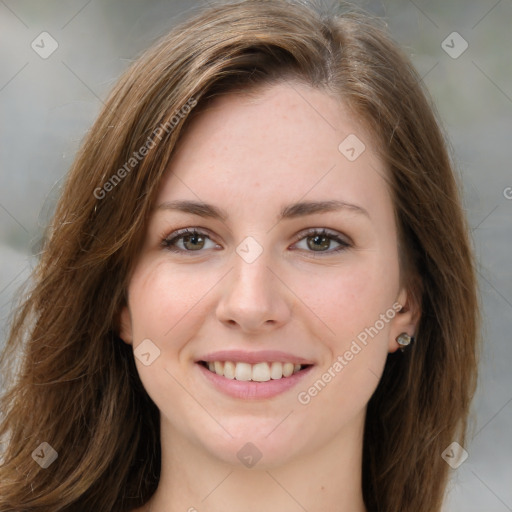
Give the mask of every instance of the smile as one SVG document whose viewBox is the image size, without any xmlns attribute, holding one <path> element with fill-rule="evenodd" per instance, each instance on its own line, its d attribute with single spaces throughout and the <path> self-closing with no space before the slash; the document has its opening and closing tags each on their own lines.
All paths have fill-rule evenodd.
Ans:
<svg viewBox="0 0 512 512">
<path fill-rule="evenodd" d="M 253 364 L 245 362 L 221 361 L 201 361 L 200 363 L 211 372 L 228 379 L 240 381 L 266 382 L 272 380 L 277 380 L 290 377 L 310 365 L 304 365 L 289 362 L 283 363 L 277 361 L 269 362 L 260 362 Z"/>
</svg>

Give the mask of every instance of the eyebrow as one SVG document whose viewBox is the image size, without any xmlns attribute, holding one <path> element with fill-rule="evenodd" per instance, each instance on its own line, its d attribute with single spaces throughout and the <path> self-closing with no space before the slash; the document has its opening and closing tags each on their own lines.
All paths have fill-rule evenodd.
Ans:
<svg viewBox="0 0 512 512">
<path fill-rule="evenodd" d="M 329 200 L 327 201 L 297 202 L 286 206 L 282 208 L 277 218 L 277 221 L 288 219 L 292 219 L 318 213 L 324 213 L 342 210 L 349 210 L 370 218 L 369 213 L 363 207 L 353 204 L 338 200 Z M 157 206 L 157 210 L 174 210 L 205 217 L 226 221 L 229 217 L 228 213 L 223 209 L 207 203 L 187 200 L 176 200 L 164 202 Z"/>
</svg>

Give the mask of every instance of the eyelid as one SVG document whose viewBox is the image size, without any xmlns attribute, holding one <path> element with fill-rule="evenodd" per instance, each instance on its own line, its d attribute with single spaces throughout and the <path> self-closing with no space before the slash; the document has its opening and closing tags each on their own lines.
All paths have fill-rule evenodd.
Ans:
<svg viewBox="0 0 512 512">
<path fill-rule="evenodd" d="M 295 238 L 294 244 L 306 237 L 311 236 L 326 236 L 332 239 L 339 239 L 339 243 L 344 244 L 348 246 L 353 246 L 353 241 L 348 236 L 340 232 L 328 228 L 320 227 L 315 228 L 308 228 L 298 233 Z"/>
<path fill-rule="evenodd" d="M 166 231 L 161 237 L 163 241 L 170 240 L 179 236 L 190 234 L 190 235 L 195 234 L 203 234 L 213 238 L 212 232 L 207 228 L 199 226 L 188 226 L 190 227 L 181 228 L 170 231 L 170 232 Z"/>
</svg>

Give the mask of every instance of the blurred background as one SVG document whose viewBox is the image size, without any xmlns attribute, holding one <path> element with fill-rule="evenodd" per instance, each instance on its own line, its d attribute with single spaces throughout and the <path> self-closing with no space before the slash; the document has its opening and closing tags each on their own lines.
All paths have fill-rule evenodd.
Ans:
<svg viewBox="0 0 512 512">
<path fill-rule="evenodd" d="M 512 0 L 450 1 L 392 0 L 388 1 L 355 1 L 356 5 L 386 19 L 392 36 L 411 58 L 434 99 L 457 165 L 477 258 L 484 320 L 480 384 L 474 406 L 474 424 L 466 449 L 470 456 L 456 469 L 451 469 L 452 479 L 445 512 L 512 512 L 512 264 L 512 171 Z M 94 121 L 112 85 L 134 58 L 202 2 L 165 0 L 0 0 L 0 347 L 6 337 L 14 296 L 34 266 L 42 233 L 52 214 L 62 181 L 71 164 L 84 135 Z"/>
</svg>

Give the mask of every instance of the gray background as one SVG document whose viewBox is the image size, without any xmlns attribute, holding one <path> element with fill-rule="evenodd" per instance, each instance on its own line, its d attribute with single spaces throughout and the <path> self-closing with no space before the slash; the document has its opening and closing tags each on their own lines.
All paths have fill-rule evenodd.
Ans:
<svg viewBox="0 0 512 512">
<path fill-rule="evenodd" d="M 474 427 L 466 448 L 470 457 L 457 469 L 452 471 L 453 479 L 445 510 L 452 512 L 512 512 L 512 391 L 511 362 L 512 272 L 509 263 L 511 253 L 512 177 L 510 162 L 512 139 L 512 0 L 452 1 L 393 0 L 356 3 L 387 19 L 391 33 L 411 57 L 436 102 L 458 166 L 478 261 L 484 320 L 480 385 L 474 405 Z M 51 216 L 62 178 L 69 168 L 81 140 L 97 115 L 104 99 L 119 75 L 138 54 L 185 15 L 190 8 L 201 4 L 197 2 L 123 0 L 0 0 L 0 184 L 0 344 L 5 338 L 14 294 L 33 268 L 42 230 Z M 57 50 L 45 60 L 30 47 L 43 31 L 48 31 L 58 44 Z M 468 50 L 454 59 L 442 48 L 442 42 L 455 30 L 468 42 Z M 454 51 L 462 48 L 459 41 L 447 39 Z"/>
</svg>

